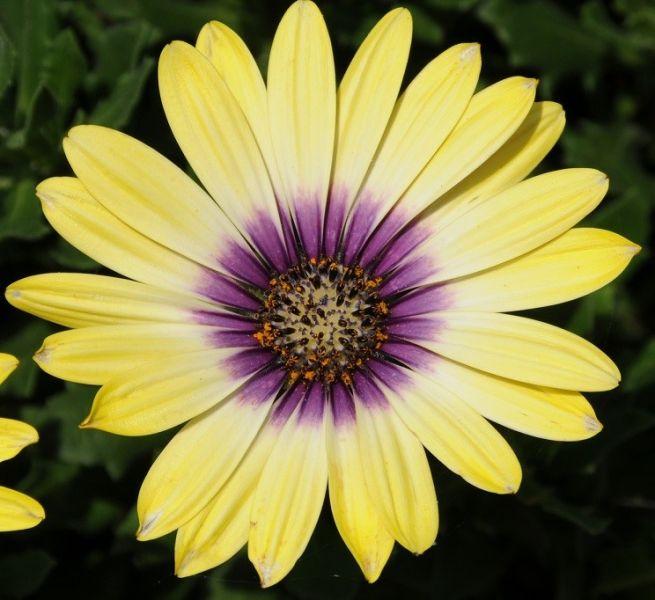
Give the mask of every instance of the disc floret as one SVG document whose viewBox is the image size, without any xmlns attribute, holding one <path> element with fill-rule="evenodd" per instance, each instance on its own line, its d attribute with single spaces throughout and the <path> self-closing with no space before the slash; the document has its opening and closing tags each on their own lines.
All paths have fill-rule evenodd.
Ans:
<svg viewBox="0 0 655 600">
<path fill-rule="evenodd" d="M 259 325 L 254 336 L 261 346 L 274 352 L 287 370 L 290 381 L 318 381 L 329 383 L 339 380 L 350 386 L 353 372 L 363 367 L 366 361 L 378 353 L 388 338 L 385 325 L 389 312 L 387 304 L 379 295 L 380 277 L 372 276 L 359 266 L 344 265 L 329 256 L 304 259 L 284 273 L 271 279 L 263 305 L 258 315 Z"/>
</svg>

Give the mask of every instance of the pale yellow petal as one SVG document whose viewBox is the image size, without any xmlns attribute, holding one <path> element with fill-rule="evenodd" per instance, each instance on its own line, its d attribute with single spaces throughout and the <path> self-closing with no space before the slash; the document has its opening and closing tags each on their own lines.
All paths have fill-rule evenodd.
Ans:
<svg viewBox="0 0 655 600">
<path fill-rule="evenodd" d="M 310 211 L 318 221 L 312 216 L 312 227 L 318 228 L 319 235 L 328 191 L 334 145 L 336 114 L 336 89 L 334 64 L 330 39 L 322 14 L 316 5 L 308 0 L 297 0 L 285 13 L 277 29 L 270 52 L 267 81 L 269 117 L 273 146 L 285 199 L 296 215 Z M 300 233 L 310 255 L 318 250 L 318 238 L 301 228 Z"/>
<path fill-rule="evenodd" d="M 10 459 L 17 455 L 22 449 L 29 445 L 37 442 L 39 438 L 37 431 L 30 425 L 26 423 L 12 419 L 0 418 L 0 462 Z"/>
<path fill-rule="evenodd" d="M 45 517 L 45 513 L 42 506 L 35 500 L 28 496 L 20 492 L 4 487 L 0 487 L 0 532 L 5 531 L 14 531 L 32 528 L 40 523 Z"/>
<path fill-rule="evenodd" d="M 488 87 L 474 95 L 456 126 L 423 170 L 405 193 L 400 202 L 400 208 L 412 217 L 416 215 L 478 167 L 503 145 L 522 123 L 534 101 L 536 86 L 536 80 L 520 77 L 511 77 Z"/>
<path fill-rule="evenodd" d="M 201 351 L 212 347 L 212 335 L 214 328 L 200 325 L 169 323 L 139 323 L 135 324 L 117 324 L 104 326 L 86 327 L 59 332 L 46 338 L 34 357 L 41 369 L 54 376 L 70 381 L 93 385 L 103 385 L 116 376 L 132 370 L 138 365 L 158 362 L 168 357 Z"/>
<path fill-rule="evenodd" d="M 140 490 L 137 506 L 140 526 L 137 537 L 143 541 L 160 537 L 182 526 L 204 509 L 229 478 L 242 459 L 269 412 L 270 402 L 251 402 L 237 394 L 233 397 L 225 400 L 204 414 L 192 420 L 168 443 L 151 468 Z"/>
<path fill-rule="evenodd" d="M 14 356 L 4 353 L 0 353 L 0 384 L 7 379 L 8 376 L 17 368 L 18 364 L 18 360 Z"/>
<path fill-rule="evenodd" d="M 517 257 L 542 245 L 567 231 L 595 208 L 603 198 L 608 188 L 608 179 L 604 174 L 592 169 L 567 169 L 540 175 L 524 181 L 489 199 L 473 200 L 458 215 L 455 219 L 442 229 L 437 229 L 417 251 L 434 262 L 434 272 L 423 283 L 434 283 L 480 271 Z"/>
<path fill-rule="evenodd" d="M 78 179 L 70 177 L 54 177 L 41 182 L 36 190 L 46 217 L 55 230 L 65 239 L 85 254 L 113 271 L 138 281 L 172 289 L 191 290 L 202 276 L 202 269 L 199 265 L 149 238 L 123 222 L 95 199 Z"/>
<path fill-rule="evenodd" d="M 81 427 L 98 429 L 122 435 L 139 436 L 160 432 L 185 422 L 211 408 L 226 398 L 244 382 L 244 377 L 237 374 L 229 365 L 228 359 L 235 354 L 231 349 L 208 349 L 203 351 L 169 355 L 153 362 L 144 363 L 126 371 L 120 372 L 104 384 L 95 397 L 91 411 Z"/>
<path fill-rule="evenodd" d="M 72 128 L 64 142 L 64 151 L 75 173 L 93 197 L 124 222 L 158 243 L 211 268 L 217 265 L 217 258 L 227 241 L 240 239 L 238 233 L 211 199 L 188 175 L 159 153 L 137 140 L 120 132 L 104 127 L 85 125 Z"/>
<path fill-rule="evenodd" d="M 483 416 L 506 427 L 540 438 L 561 441 L 575 441 L 587 439 L 597 434 L 602 428 L 591 406 L 582 395 L 577 392 L 529 385 L 491 375 L 443 358 L 435 366 L 435 375 L 441 384 L 453 392 Z"/>
<path fill-rule="evenodd" d="M 500 312 L 508 312 L 536 308 L 568 301 L 588 294 L 602 287 L 613 280 L 623 271 L 640 248 L 635 244 L 615 233 L 599 229 L 577 228 L 569 231 L 548 243 L 522 256 L 481 272 L 445 283 L 443 290 L 452 308 Z"/>
<path fill-rule="evenodd" d="M 176 536 L 175 553 L 176 575 L 180 577 L 190 576 L 215 567 L 229 559 L 247 543 L 250 527 L 250 515 L 255 488 L 270 453 L 277 439 L 277 429 L 269 427 L 263 427 L 237 468 L 229 479 L 203 511 L 179 529 Z"/>
<path fill-rule="evenodd" d="M 433 206 L 428 222 L 432 228 L 443 227 L 475 198 L 488 198 L 521 181 L 542 161 L 558 140 L 564 128 L 565 122 L 565 115 L 561 105 L 553 102 L 536 102 L 520 126 L 508 141 L 485 162 L 451 190 L 439 198 Z"/>
<path fill-rule="evenodd" d="M 357 193 L 385 130 L 398 95 L 408 58 L 412 32 L 411 14 L 407 9 L 399 8 L 391 11 L 378 21 L 359 48 L 346 71 L 338 89 L 337 104 L 337 131 L 333 175 L 333 195 L 341 195 L 339 199 L 348 207 Z"/>
<path fill-rule="evenodd" d="M 475 368 L 504 377 L 535 385 L 581 391 L 601 391 L 616 388 L 621 376 L 616 366 L 603 352 L 579 336 L 560 328 L 527 318 L 499 313 L 450 311 L 432 314 L 442 325 L 432 339 L 421 340 L 421 344 L 434 352 Z"/>
<path fill-rule="evenodd" d="M 81 327 L 122 323 L 157 322 L 189 322 L 195 312 L 217 313 L 216 305 L 182 294 L 125 279 L 92 274 L 64 273 L 51 273 L 27 277 L 11 284 L 6 291 L 6 300 L 15 307 L 44 319 L 69 327 Z"/>
<path fill-rule="evenodd" d="M 332 416 L 328 422 L 327 446 L 329 474 L 328 482 L 330 502 L 335 522 L 341 536 L 358 563 L 367 580 L 372 583 L 378 579 L 389 557 L 395 540 L 384 527 L 382 520 L 365 484 L 364 468 L 368 458 L 360 453 L 355 421 L 351 424 L 335 423 Z"/>
<path fill-rule="evenodd" d="M 273 219 L 278 217 L 272 185 L 256 139 L 246 117 L 235 96 L 209 60 L 195 48 L 183 42 L 173 42 L 164 49 L 159 60 L 159 85 L 161 98 L 167 118 L 176 139 L 197 176 L 222 209 L 244 234 L 250 234 L 262 212 Z"/>
<path fill-rule="evenodd" d="M 413 386 L 399 394 L 389 392 L 389 400 L 406 425 L 429 451 L 448 468 L 473 485 L 494 493 L 516 493 L 521 482 L 521 467 L 513 451 L 500 434 L 482 417 L 459 397 L 443 387 L 435 377 L 427 377 L 415 372 L 412 376 Z"/>
<path fill-rule="evenodd" d="M 365 481 L 371 497 L 377 508 L 386 528 L 401 545 L 415 553 L 422 553 L 434 544 L 438 528 L 437 500 L 430 470 L 424 450 L 416 436 L 408 429 L 391 407 L 369 407 L 360 402 L 357 407 L 357 430 L 361 455 L 365 457 L 366 463 L 364 470 Z"/>
<path fill-rule="evenodd" d="M 476 86 L 481 64 L 478 44 L 459 44 L 448 49 L 428 64 L 410 84 L 398 101 L 391 117 L 391 121 L 360 193 L 360 200 L 372 199 L 376 213 L 371 228 L 382 218 L 388 209 L 392 207 L 449 135 L 464 112 Z"/>
<path fill-rule="evenodd" d="M 276 190 L 280 190 L 279 177 L 273 153 L 269 127 L 266 87 L 257 63 L 244 42 L 235 32 L 226 25 L 217 21 L 213 21 L 203 26 L 196 43 L 196 48 L 207 57 L 223 79 L 240 106 L 252 130 L 263 157 Z"/>
<path fill-rule="evenodd" d="M 323 419 L 305 423 L 297 410 L 277 433 L 278 441 L 273 448 L 257 485 L 250 516 L 251 524 L 248 546 L 248 556 L 258 572 L 262 587 L 268 587 L 280 581 L 292 568 L 305 549 L 319 517 L 325 496 L 328 475 L 325 442 L 325 425 Z"/>
</svg>

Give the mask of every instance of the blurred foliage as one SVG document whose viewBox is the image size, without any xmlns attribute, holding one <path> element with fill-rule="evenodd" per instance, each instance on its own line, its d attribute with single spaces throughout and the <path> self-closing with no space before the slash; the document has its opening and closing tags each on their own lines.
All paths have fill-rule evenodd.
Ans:
<svg viewBox="0 0 655 600">
<path fill-rule="evenodd" d="M 250 599 L 258 597 L 316 599 L 430 597 L 457 600 L 476 598 L 655 598 L 655 483 L 651 461 L 655 451 L 655 392 L 654 272 L 649 263 L 655 176 L 655 77 L 655 3 L 651 0 L 582 0 L 408 0 L 415 22 L 415 39 L 408 77 L 444 46 L 462 41 L 482 42 L 484 84 L 517 73 L 540 78 L 540 98 L 560 101 L 567 110 L 568 130 L 543 167 L 588 166 L 605 170 L 612 180 L 610 195 L 587 223 L 619 231 L 645 248 L 618 282 L 582 300 L 538 312 L 540 318 L 575 329 L 611 354 L 625 374 L 620 390 L 591 398 L 606 429 L 592 441 L 572 445 L 535 440 L 506 431 L 524 466 L 524 484 L 516 497 L 498 497 L 473 489 L 435 463 L 442 526 L 436 547 L 419 558 L 397 549 L 377 586 L 366 585 L 336 533 L 327 510 L 305 555 L 285 582 L 270 591 L 261 591 L 244 555 L 205 575 L 178 581 L 172 574 L 172 539 L 142 544 L 135 541 L 134 505 L 141 479 L 170 434 L 136 440 L 76 429 L 91 403 L 93 389 L 59 382 L 39 372 L 29 358 L 53 327 L 2 305 L 0 349 L 18 354 L 23 364 L 0 392 L 0 413 L 24 418 L 39 428 L 43 441 L 0 469 L 3 482 L 29 491 L 45 504 L 49 519 L 34 531 L 3 535 L 0 541 L 0 597 L 120 598 L 125 597 Z M 243 0 L 0 0 L 0 274 L 2 286 L 29 274 L 61 270 L 100 271 L 98 266 L 55 236 L 42 217 L 33 186 L 42 178 L 68 172 L 60 140 L 74 123 L 92 122 L 126 130 L 183 164 L 165 121 L 156 90 L 155 63 L 162 46 L 174 37 L 193 41 L 204 21 L 222 19 L 242 34 L 264 66 L 274 28 L 287 2 L 247 2 Z M 321 2 L 332 36 L 340 73 L 369 27 L 396 2 L 365 0 Z"/>
</svg>

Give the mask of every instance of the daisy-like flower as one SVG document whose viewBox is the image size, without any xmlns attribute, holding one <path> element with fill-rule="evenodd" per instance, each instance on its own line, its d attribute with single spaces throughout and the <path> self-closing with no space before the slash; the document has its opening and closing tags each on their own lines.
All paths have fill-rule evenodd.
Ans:
<svg viewBox="0 0 655 600">
<path fill-rule="evenodd" d="M 614 232 L 572 227 L 597 206 L 609 187 L 605 174 L 580 167 L 526 178 L 556 142 L 565 123 L 559 104 L 535 101 L 536 80 L 513 76 L 475 93 L 481 63 L 478 44 L 460 43 L 439 55 L 399 94 L 410 47 L 411 19 L 407 9 L 391 10 L 368 34 L 337 88 L 330 40 L 321 13 L 312 1 L 300 0 L 285 13 L 272 43 L 266 85 L 244 42 L 224 24 L 213 22 L 203 27 L 195 47 L 176 41 L 165 48 L 159 62 L 159 90 L 172 131 L 204 189 L 160 154 L 125 134 L 95 126 L 74 127 L 63 144 L 75 176 L 46 179 L 37 188 L 47 219 L 63 237 L 106 267 L 126 277 L 61 273 L 32 276 L 10 285 L 6 296 L 14 306 L 72 329 L 48 337 L 35 357 L 45 371 L 68 380 L 101 386 L 84 426 L 125 435 L 148 435 L 188 422 L 154 461 L 138 498 L 139 540 L 149 540 L 176 531 L 176 573 L 184 577 L 220 565 L 245 545 L 264 586 L 281 581 L 304 551 L 320 514 L 327 490 L 337 528 L 369 581 L 377 579 L 395 542 L 419 554 L 434 544 L 438 526 L 437 500 L 424 447 L 453 471 L 478 488 L 501 494 L 517 492 L 522 475 L 516 456 L 489 420 L 531 435 L 554 440 L 582 440 L 602 429 L 582 392 L 615 388 L 620 372 L 605 354 L 578 336 L 544 323 L 505 313 L 559 303 L 587 294 L 617 277 L 639 248 Z"/>
<path fill-rule="evenodd" d="M 15 490 L 0 486 L 0 532 L 21 530 L 31 528 L 39 524 L 45 517 L 44 509 L 36 500 Z M 38 433 L 32 426 L 16 420 L 4 418 L 0 418 L 0 462 L 13 458 L 25 447 L 38 441 Z M 18 365 L 17 359 L 11 355 L 0 353 L 0 385 Z"/>
</svg>

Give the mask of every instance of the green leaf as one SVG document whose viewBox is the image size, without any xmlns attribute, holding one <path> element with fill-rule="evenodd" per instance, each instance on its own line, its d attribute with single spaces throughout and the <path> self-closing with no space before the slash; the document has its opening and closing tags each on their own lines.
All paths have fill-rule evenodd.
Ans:
<svg viewBox="0 0 655 600">
<path fill-rule="evenodd" d="M 61 107 L 67 108 L 71 105 L 76 91 L 80 86 L 87 68 L 86 60 L 75 36 L 71 29 L 65 29 L 55 39 L 46 66 L 46 70 L 44 78 L 44 84 Z"/>
<path fill-rule="evenodd" d="M 121 75 L 136 68 L 146 47 L 155 41 L 158 37 L 158 31 L 146 22 L 139 20 L 139 21 L 120 24 L 103 31 L 102 36 L 97 36 L 91 41 L 94 45 L 94 52 L 97 58 L 97 65 L 93 75 L 93 84 L 113 85 L 119 79 Z"/>
<path fill-rule="evenodd" d="M 133 111 L 141 98 L 145 84 L 155 62 L 150 58 L 145 58 L 139 67 L 121 76 L 109 97 L 99 103 L 89 117 L 89 122 L 99 125 L 103 125 L 117 129 L 124 127 L 128 122 Z"/>
<path fill-rule="evenodd" d="M 1 100 L 5 92 L 13 80 L 16 60 L 15 49 L 0 23 L 0 100 Z"/>
<path fill-rule="evenodd" d="M 136 438 L 121 437 L 99 431 L 80 430 L 78 426 L 89 412 L 96 389 L 92 387 L 67 383 L 65 391 L 50 398 L 43 409 L 44 420 L 40 425 L 53 421 L 59 424 L 60 443 L 59 448 L 59 459 L 65 463 L 89 467 L 94 466 L 102 466 L 113 480 L 118 480 L 137 456 L 152 452 L 154 448 L 159 447 L 167 434 Z"/>
<path fill-rule="evenodd" d="M 416 5 L 408 5 L 407 8 L 411 11 L 413 23 L 413 36 L 415 40 L 433 46 L 440 44 L 443 39 L 443 31 L 441 27 L 438 23 L 435 16 L 430 14 L 429 12 Z"/>
<path fill-rule="evenodd" d="M 29 118 L 38 92 L 43 83 L 45 65 L 48 58 L 49 50 L 55 30 L 55 12 L 52 0 L 4 0 L 0 5 L 0 18 L 5 24 L 7 28 L 7 33 L 13 41 L 17 51 L 18 63 L 18 92 L 16 104 L 16 114 L 22 122 Z"/>
<path fill-rule="evenodd" d="M 162 31 L 165 37 L 196 36 L 203 25 L 211 20 L 219 20 L 238 30 L 238 19 L 242 11 L 242 4 L 240 0 L 207 0 L 195 3 L 182 3 L 177 0 L 137 0 L 141 15 L 156 27 Z"/>
<path fill-rule="evenodd" d="M 0 242 L 7 239 L 38 240 L 50 231 L 44 219 L 39 201 L 35 193 L 35 181 L 27 179 L 20 181 L 4 199 L 3 205 L 0 209 Z"/>
<path fill-rule="evenodd" d="M 624 383 L 624 387 L 626 391 L 634 392 L 655 384 L 655 338 L 652 338 L 642 349 L 639 354 L 630 366 L 625 377 Z"/>
<path fill-rule="evenodd" d="M 589 32 L 585 31 L 575 19 L 550 0 L 535 0 L 523 2 L 514 2 L 507 0 L 491 0 L 481 4 L 479 11 L 481 19 L 491 25 L 507 48 L 512 63 L 516 66 L 525 66 L 537 68 L 550 78 L 556 79 L 567 74 L 596 72 L 602 65 L 602 58 L 607 49 L 605 43 Z"/>
</svg>

